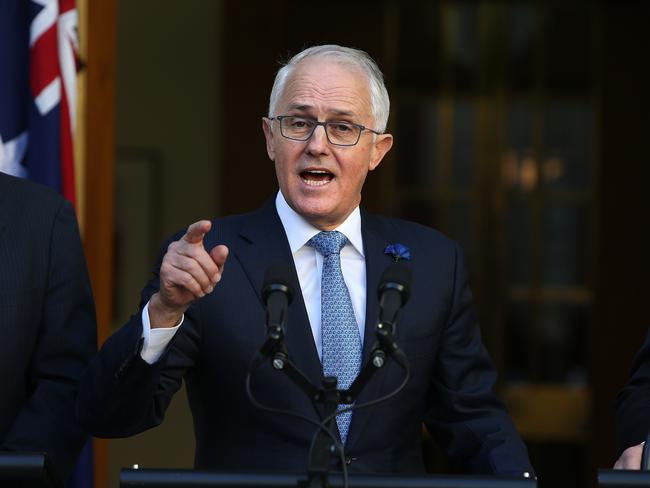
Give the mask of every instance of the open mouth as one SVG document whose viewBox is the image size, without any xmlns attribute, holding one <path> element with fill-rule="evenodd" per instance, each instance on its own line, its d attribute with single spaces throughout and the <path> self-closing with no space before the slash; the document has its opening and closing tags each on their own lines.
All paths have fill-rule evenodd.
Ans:
<svg viewBox="0 0 650 488">
<path fill-rule="evenodd" d="M 329 183 L 334 177 L 332 173 L 326 170 L 318 169 L 311 169 L 300 172 L 300 176 L 303 182 L 308 185 L 316 187 L 325 185 Z"/>
</svg>

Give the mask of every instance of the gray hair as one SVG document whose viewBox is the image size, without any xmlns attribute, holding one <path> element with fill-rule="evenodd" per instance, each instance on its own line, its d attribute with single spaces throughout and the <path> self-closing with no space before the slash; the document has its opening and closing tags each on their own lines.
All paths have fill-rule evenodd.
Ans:
<svg viewBox="0 0 650 488">
<path fill-rule="evenodd" d="M 361 69 L 368 76 L 372 115 L 376 125 L 375 129 L 381 132 L 385 131 L 389 115 L 390 105 L 388 93 L 384 83 L 383 74 L 373 59 L 364 51 L 337 45 L 321 45 L 308 48 L 295 55 L 277 72 L 270 96 L 268 117 L 276 116 L 275 112 L 278 101 L 282 93 L 287 79 L 289 75 L 301 61 L 308 57 L 325 57 L 334 59 L 341 63 Z"/>
</svg>

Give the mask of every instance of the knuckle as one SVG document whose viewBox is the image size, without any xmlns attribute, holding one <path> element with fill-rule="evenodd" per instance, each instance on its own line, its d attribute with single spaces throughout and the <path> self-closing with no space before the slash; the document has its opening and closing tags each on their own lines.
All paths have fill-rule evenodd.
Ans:
<svg viewBox="0 0 650 488">
<path fill-rule="evenodd" d="M 160 276 L 164 278 L 170 276 L 172 273 L 172 267 L 169 263 L 165 262 L 163 262 L 160 269 Z"/>
<path fill-rule="evenodd" d="M 184 274 L 180 277 L 179 282 L 179 284 L 188 289 L 191 289 L 192 284 L 193 280 L 190 275 L 186 274 Z"/>
</svg>

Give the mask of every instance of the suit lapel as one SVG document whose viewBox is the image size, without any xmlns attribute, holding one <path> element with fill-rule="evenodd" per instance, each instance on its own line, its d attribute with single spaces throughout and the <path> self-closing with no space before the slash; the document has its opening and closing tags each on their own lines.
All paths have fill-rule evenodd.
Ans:
<svg viewBox="0 0 650 488">
<path fill-rule="evenodd" d="M 362 222 L 362 231 L 364 242 L 364 248 L 366 267 L 366 313 L 364 333 L 363 360 L 364 364 L 369 358 L 370 352 L 375 343 L 375 327 L 377 323 L 378 315 L 378 303 L 377 290 L 381 276 L 385 268 L 389 264 L 383 251 L 387 244 L 386 240 L 381 236 L 376 228 L 369 223 L 367 217 Z"/>
<path fill-rule="evenodd" d="M 303 299 L 292 255 L 285 232 L 276 210 L 273 199 L 252 215 L 251 220 L 241 229 L 240 236 L 244 243 L 234 252 L 259 298 L 266 269 L 273 263 L 281 262 L 288 263 L 292 271 L 293 287 L 293 299 L 289 307 L 288 322 L 285 333 L 285 343 L 288 349 L 290 360 L 317 386 L 321 386 L 322 369 Z"/>
<path fill-rule="evenodd" d="M 366 265 L 366 314 L 364 334 L 363 359 L 362 367 L 368 362 L 371 351 L 376 341 L 375 336 L 375 329 L 378 317 L 378 303 L 377 290 L 383 270 L 391 263 L 384 253 L 385 248 L 389 243 L 389 239 L 376 217 L 371 216 L 362 211 L 362 232 Z M 348 449 L 352 448 L 359 438 L 373 412 L 372 407 L 355 411 L 353 415 L 347 442 Z M 378 397 L 383 383 L 383 377 L 379 371 L 362 391 L 355 403 L 360 404 Z"/>
</svg>

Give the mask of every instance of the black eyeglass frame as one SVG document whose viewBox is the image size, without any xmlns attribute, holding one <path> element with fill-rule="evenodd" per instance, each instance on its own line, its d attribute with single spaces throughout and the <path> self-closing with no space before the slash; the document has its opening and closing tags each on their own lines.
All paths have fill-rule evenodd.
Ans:
<svg viewBox="0 0 650 488">
<path fill-rule="evenodd" d="M 280 134 L 287 139 L 302 142 L 309 140 L 313 135 L 318 126 L 323 126 L 327 140 L 330 144 L 338 146 L 349 147 L 357 145 L 363 132 L 368 131 L 380 136 L 382 132 L 366 127 L 362 125 L 350 122 L 337 122 L 319 121 L 316 119 L 292 115 L 282 115 L 267 118 L 271 121 L 276 120 L 280 122 Z M 307 137 L 301 139 L 285 135 L 282 129 L 282 120 L 288 118 L 295 118 L 307 120 L 314 122 L 314 125 L 311 131 Z M 343 124 L 355 127 L 359 129 L 357 139 L 354 143 L 348 144 L 342 144 L 331 141 L 327 128 L 330 124 L 332 125 Z"/>
</svg>

